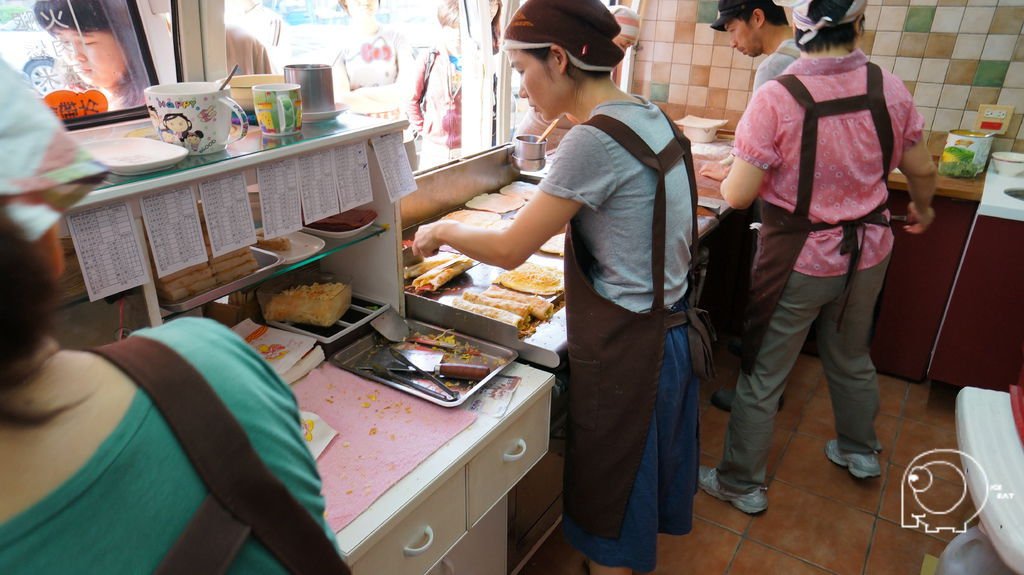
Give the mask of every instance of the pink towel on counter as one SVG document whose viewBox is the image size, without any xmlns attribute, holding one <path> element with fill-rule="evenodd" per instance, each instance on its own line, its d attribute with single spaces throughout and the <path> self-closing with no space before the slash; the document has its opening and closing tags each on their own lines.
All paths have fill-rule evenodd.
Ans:
<svg viewBox="0 0 1024 575">
<path fill-rule="evenodd" d="M 292 387 L 301 409 L 315 413 L 337 431 L 338 435 L 317 460 L 317 464 L 323 483 L 327 521 L 333 530 L 339 531 L 370 506 L 375 500 L 429 456 L 476 420 L 476 415 L 461 409 L 443 408 L 325 364 Z"/>
</svg>

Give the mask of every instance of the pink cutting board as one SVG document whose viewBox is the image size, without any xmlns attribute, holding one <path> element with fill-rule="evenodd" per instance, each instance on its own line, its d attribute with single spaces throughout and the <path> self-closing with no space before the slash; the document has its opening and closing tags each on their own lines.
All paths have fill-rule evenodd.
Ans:
<svg viewBox="0 0 1024 575">
<path fill-rule="evenodd" d="M 461 409 L 446 409 L 360 377 L 325 363 L 292 387 L 301 409 L 318 415 L 339 433 L 317 460 L 327 507 L 327 521 L 333 530 L 339 531 L 370 506 L 376 499 L 430 455 L 475 421 L 476 415 Z"/>
</svg>

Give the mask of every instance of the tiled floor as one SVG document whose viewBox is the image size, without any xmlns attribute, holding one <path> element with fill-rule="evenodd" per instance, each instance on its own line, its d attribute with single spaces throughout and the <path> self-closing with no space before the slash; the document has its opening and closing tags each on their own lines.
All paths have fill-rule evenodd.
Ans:
<svg viewBox="0 0 1024 575">
<path fill-rule="evenodd" d="M 957 389 L 940 384 L 916 384 L 880 375 L 881 409 L 875 426 L 883 445 L 883 477 L 863 481 L 852 478 L 845 470 L 830 463 L 823 454 L 824 444 L 834 436 L 831 404 L 820 361 L 811 355 L 801 356 L 788 381 L 784 406 L 776 418 L 775 438 L 769 461 L 769 510 L 756 517 L 748 516 L 702 492 L 696 496 L 694 530 L 687 537 L 660 536 L 657 574 L 801 575 L 831 573 L 845 575 L 918 575 L 925 554 L 939 555 L 950 538 L 902 528 L 900 497 L 904 470 L 915 456 L 929 449 L 956 446 L 954 408 Z M 729 415 L 707 404 L 711 392 L 720 386 L 734 386 L 739 361 L 722 348 L 717 355 L 719 380 L 702 386 L 702 463 L 713 466 L 720 456 Z M 583 557 L 565 542 L 558 527 L 523 569 L 520 575 L 584 575 Z M 956 501 L 959 485 L 941 480 L 935 497 Z M 970 508 L 960 514 L 969 518 Z"/>
</svg>

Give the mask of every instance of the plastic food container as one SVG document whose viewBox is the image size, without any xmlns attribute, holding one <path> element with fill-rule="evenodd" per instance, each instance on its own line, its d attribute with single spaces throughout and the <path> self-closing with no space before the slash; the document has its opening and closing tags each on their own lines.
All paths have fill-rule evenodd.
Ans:
<svg viewBox="0 0 1024 575">
<path fill-rule="evenodd" d="M 711 119 L 693 116 L 688 115 L 680 120 L 676 120 L 676 124 L 682 127 L 685 136 L 693 143 L 708 143 L 714 141 L 717 135 L 718 129 L 726 125 L 729 121 L 720 119 Z"/>
<path fill-rule="evenodd" d="M 992 161 L 997 174 L 1013 177 L 1017 177 L 1024 176 L 1024 153 L 1008 152 L 995 152 L 991 154 Z"/>
<path fill-rule="evenodd" d="M 351 305 L 352 293 L 351 282 L 328 273 L 312 270 L 303 270 L 265 282 L 257 290 L 257 299 L 265 319 L 269 322 L 276 322 L 326 327 L 334 325 L 348 310 Z M 334 299 L 314 300 L 307 305 L 284 305 L 272 303 L 276 296 L 287 290 L 301 286 L 310 286 L 314 284 L 330 284 L 339 283 L 343 284 L 342 290 Z"/>
</svg>

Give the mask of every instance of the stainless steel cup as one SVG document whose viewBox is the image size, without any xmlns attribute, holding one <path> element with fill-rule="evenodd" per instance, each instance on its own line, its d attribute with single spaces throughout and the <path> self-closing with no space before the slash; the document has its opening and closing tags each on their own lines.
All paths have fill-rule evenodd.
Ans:
<svg viewBox="0 0 1024 575">
<path fill-rule="evenodd" d="M 513 154 L 512 157 L 512 164 L 522 172 L 534 172 L 542 170 L 546 164 L 545 158 L 530 160 L 522 159 Z"/>
<path fill-rule="evenodd" d="M 332 67 L 328 65 L 322 64 L 294 64 L 285 66 L 284 71 L 285 82 L 299 84 L 304 113 L 315 113 L 326 112 L 335 110 L 335 103 L 333 89 Z"/>
<path fill-rule="evenodd" d="M 519 135 L 515 137 L 513 156 L 520 160 L 535 161 L 544 159 L 546 150 L 546 140 L 539 140 L 539 136 L 533 135 Z"/>
</svg>

